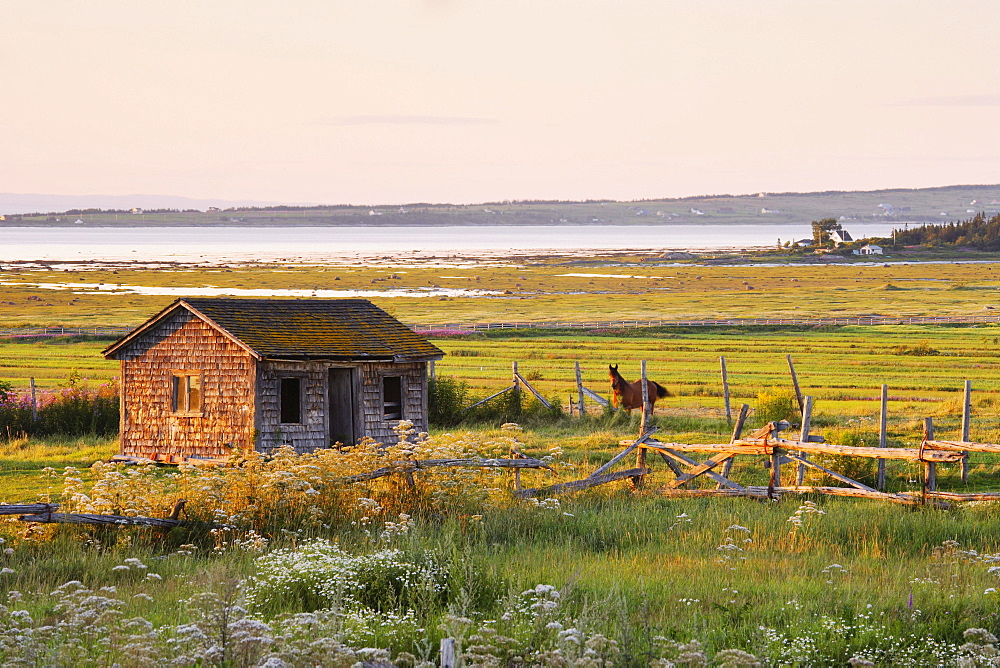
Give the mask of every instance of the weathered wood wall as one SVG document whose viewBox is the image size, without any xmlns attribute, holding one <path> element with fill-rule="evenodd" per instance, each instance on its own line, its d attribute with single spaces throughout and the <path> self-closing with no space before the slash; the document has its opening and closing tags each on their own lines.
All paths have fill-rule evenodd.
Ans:
<svg viewBox="0 0 1000 668">
<path fill-rule="evenodd" d="M 383 443 L 395 443 L 397 438 L 393 428 L 399 422 L 395 420 L 388 421 L 384 419 L 384 410 L 382 402 L 382 377 L 387 376 L 400 376 L 402 381 L 403 419 L 412 421 L 417 432 L 427 431 L 427 362 L 414 363 L 368 363 L 361 365 L 362 373 L 362 404 L 364 416 L 364 435 Z"/>
<path fill-rule="evenodd" d="M 301 453 L 330 446 L 329 392 L 328 380 L 331 364 L 326 362 L 278 362 L 264 361 L 258 365 L 258 447 L 266 450 L 288 444 Z M 426 363 L 361 363 L 350 368 L 360 371 L 360 392 L 355 395 L 356 416 L 355 414 L 356 438 L 370 437 L 381 443 L 394 443 L 397 437 L 392 429 L 399 421 L 384 419 L 382 380 L 384 376 L 400 376 L 402 386 L 403 418 L 412 421 L 418 432 L 427 430 L 427 393 Z M 299 377 L 302 383 L 301 424 L 280 424 L 280 380 L 285 377 Z"/>
<path fill-rule="evenodd" d="M 328 363 L 312 362 L 275 362 L 263 361 L 258 364 L 257 400 L 259 409 L 257 414 L 258 448 L 267 451 L 283 445 L 293 446 L 298 452 L 308 452 L 328 446 L 327 395 L 327 377 Z M 281 424 L 280 419 L 280 380 L 287 377 L 301 378 L 301 422 L 297 424 Z"/>
<path fill-rule="evenodd" d="M 153 331 L 142 335 L 122 352 L 122 416 L 121 447 L 123 455 L 153 458 L 156 454 L 213 458 L 228 456 L 232 447 L 252 447 L 254 434 L 254 406 L 255 362 L 245 350 L 187 311 L 179 310 Z M 173 412 L 173 374 L 178 371 L 203 373 L 202 410 L 199 415 L 180 415 Z"/>
</svg>

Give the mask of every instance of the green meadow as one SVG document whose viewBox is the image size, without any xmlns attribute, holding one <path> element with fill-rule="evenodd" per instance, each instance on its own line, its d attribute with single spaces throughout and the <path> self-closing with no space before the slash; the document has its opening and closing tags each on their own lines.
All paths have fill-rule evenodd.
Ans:
<svg viewBox="0 0 1000 668">
<path fill-rule="evenodd" d="M 458 637 L 463 665 L 729 665 L 824 666 L 863 665 L 992 665 L 990 633 L 999 633 L 996 571 L 1000 542 L 996 503 L 976 503 L 945 510 L 858 500 L 785 496 L 781 501 L 665 498 L 656 491 L 670 476 L 658 460 L 644 490 L 621 483 L 538 503 L 512 501 L 510 474 L 484 480 L 420 475 L 410 491 L 391 477 L 350 489 L 324 488 L 312 514 L 291 502 L 313 462 L 234 481 L 176 469 L 110 471 L 90 466 L 114 453 L 114 439 L 30 439 L 0 434 L 0 496 L 6 503 L 48 499 L 93 504 L 115 490 L 125 499 L 173 489 L 189 475 L 193 517 L 232 516 L 233 531 L 212 533 L 197 525 L 169 531 L 4 522 L 0 530 L 12 552 L 1 556 L 0 597 L 32 620 L 0 612 L 0 635 L 28 639 L 0 645 L 3 658 L 42 665 L 95 664 L 259 665 L 277 656 L 288 665 L 352 665 L 361 647 L 380 647 L 397 666 L 434 662 L 440 637 Z M 531 456 L 553 455 L 556 472 L 525 472 L 522 481 L 532 487 L 583 477 L 620 450 L 619 441 L 636 435 L 638 416 L 608 415 L 590 401 L 586 419 L 565 414 L 575 393 L 574 362 L 581 364 L 585 386 L 608 397 L 607 364 L 615 364 L 632 381 L 645 359 L 649 377 L 670 389 L 654 416 L 664 440 L 707 442 L 727 440 L 719 357 L 725 355 L 734 411 L 747 402 L 756 426 L 766 399 L 792 391 L 786 356 L 791 355 L 803 393 L 816 399 L 813 431 L 834 442 L 874 443 L 881 385 L 889 386 L 889 444 L 918 446 L 924 417 L 933 417 L 939 438 L 958 438 L 963 380 L 973 386 L 972 440 L 999 443 L 1000 325 L 951 326 L 587 329 L 440 336 L 432 340 L 447 353 L 434 371 L 466 385 L 468 402 L 509 385 L 512 365 L 564 411 L 561 415 L 529 410 L 519 447 Z M 991 265 L 810 266 L 806 267 L 556 266 L 541 263 L 532 267 L 422 268 L 270 267 L 179 271 L 5 272 L 0 324 L 137 324 L 174 298 L 38 287 L 64 282 L 184 287 L 371 288 L 449 285 L 511 292 L 488 298 L 372 298 L 405 322 L 439 324 L 523 319 L 552 322 L 663 316 L 988 313 L 1000 284 Z M 0 379 L 23 391 L 32 377 L 41 389 L 58 389 L 74 371 L 98 384 L 117 375 L 117 365 L 99 356 L 108 340 L 0 338 Z M 999 490 L 1000 460 L 974 454 L 969 485 L 962 485 L 955 465 L 939 465 L 939 486 L 955 490 Z M 471 423 L 434 431 L 431 437 L 472 452 L 503 441 L 496 424 Z M 372 596 L 324 598 L 324 573 L 363 568 Z M 231 496 L 212 507 L 210 487 L 248 485 L 243 502 L 264 520 L 242 524 Z M 918 489 L 921 470 L 907 463 L 889 463 L 889 489 Z M 761 460 L 746 459 L 733 472 L 734 479 L 758 483 L 767 478 Z M 399 574 L 418 567 L 440 579 L 432 595 Z M 313 539 L 334 540 L 340 552 L 309 556 Z M 163 516 L 175 497 L 166 491 L 148 501 Z M 73 579 L 91 594 L 52 593 Z M 270 592 L 267 606 L 252 597 L 261 587 Z M 488 498 L 475 495 L 486 486 L 500 491 Z M 312 622 L 295 615 L 319 610 Z"/>
<path fill-rule="evenodd" d="M 609 254 L 575 258 L 555 257 L 526 258 L 519 264 L 473 265 L 449 259 L 460 266 L 407 265 L 397 257 L 395 266 L 348 266 L 256 265 L 207 268 L 175 267 L 150 269 L 137 266 L 113 268 L 97 264 L 74 271 L 8 265 L 0 269 L 0 327 L 68 325 L 137 325 L 178 297 L 200 290 L 298 290 L 304 298 L 319 290 L 345 291 L 344 296 L 359 292 L 403 321 L 412 324 L 454 324 L 484 322 L 570 322 L 738 317 L 907 316 L 989 315 L 1000 306 L 1000 264 L 943 262 L 827 263 L 783 264 L 772 266 L 683 264 L 651 254 L 643 257 Z M 401 289 L 409 293 L 393 297 Z"/>
</svg>

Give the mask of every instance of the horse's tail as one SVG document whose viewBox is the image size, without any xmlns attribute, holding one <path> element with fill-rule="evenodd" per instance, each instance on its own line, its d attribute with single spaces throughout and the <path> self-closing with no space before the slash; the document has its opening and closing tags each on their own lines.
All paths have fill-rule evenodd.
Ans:
<svg viewBox="0 0 1000 668">
<path fill-rule="evenodd" d="M 652 382 L 656 389 L 656 394 L 658 398 L 663 398 L 667 397 L 672 396 L 668 389 L 655 382 Z"/>
</svg>

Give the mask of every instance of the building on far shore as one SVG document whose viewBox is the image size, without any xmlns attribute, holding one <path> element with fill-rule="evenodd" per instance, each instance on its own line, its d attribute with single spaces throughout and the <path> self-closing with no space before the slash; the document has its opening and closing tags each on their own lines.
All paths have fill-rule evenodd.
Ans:
<svg viewBox="0 0 1000 668">
<path fill-rule="evenodd" d="M 873 244 L 868 244 L 859 249 L 854 251 L 855 254 L 860 255 L 883 255 L 883 249 L 881 246 Z"/>
<path fill-rule="evenodd" d="M 853 243 L 854 240 L 850 233 L 846 230 L 840 229 L 842 230 L 832 230 L 830 233 L 830 238 L 834 243 L 835 246 L 839 246 L 848 243 Z"/>
</svg>

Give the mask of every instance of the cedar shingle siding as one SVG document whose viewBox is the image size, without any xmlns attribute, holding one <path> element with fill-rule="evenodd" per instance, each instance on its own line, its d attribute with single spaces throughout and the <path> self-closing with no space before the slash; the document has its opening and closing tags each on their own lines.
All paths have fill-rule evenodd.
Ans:
<svg viewBox="0 0 1000 668">
<path fill-rule="evenodd" d="M 368 438 L 391 443 L 396 420 L 387 418 L 382 396 L 385 376 L 399 377 L 403 419 L 411 420 L 418 430 L 427 430 L 427 361 L 443 357 L 442 351 L 366 300 L 181 299 L 105 350 L 106 357 L 121 360 L 122 398 L 121 455 L 154 459 L 217 458 L 228 456 L 232 447 L 266 450 L 285 444 L 303 452 Z M 175 410 L 174 376 L 196 376 L 201 383 L 201 410 L 186 412 Z M 282 422 L 282 387 L 286 397 L 285 420 L 298 418 L 298 422 Z"/>
</svg>

